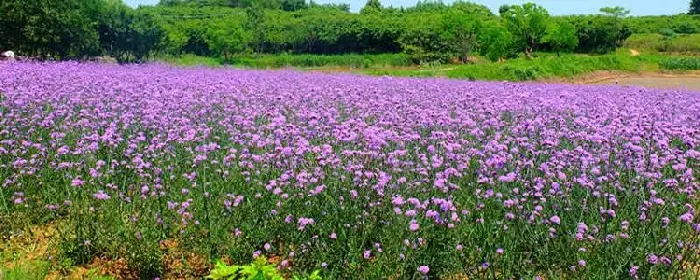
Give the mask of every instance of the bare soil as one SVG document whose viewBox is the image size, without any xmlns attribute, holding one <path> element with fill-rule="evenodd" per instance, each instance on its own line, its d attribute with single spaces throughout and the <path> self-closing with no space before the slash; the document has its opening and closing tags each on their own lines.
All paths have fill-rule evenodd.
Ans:
<svg viewBox="0 0 700 280">
<path fill-rule="evenodd" d="M 542 81 L 544 82 L 551 82 L 581 84 L 612 84 L 636 86 L 667 89 L 681 89 L 700 90 L 700 71 L 672 72 L 649 72 L 633 73 L 618 71 L 597 71 L 592 73 L 586 74 L 573 79 L 550 79 Z"/>
</svg>

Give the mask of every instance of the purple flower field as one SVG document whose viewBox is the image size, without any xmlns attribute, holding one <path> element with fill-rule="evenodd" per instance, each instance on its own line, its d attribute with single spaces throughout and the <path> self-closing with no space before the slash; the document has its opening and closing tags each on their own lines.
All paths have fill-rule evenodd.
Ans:
<svg viewBox="0 0 700 280">
<path fill-rule="evenodd" d="M 0 233 L 3 238 L 36 225 L 52 225 L 60 232 L 55 258 L 78 266 L 98 257 L 125 259 L 142 279 L 168 275 L 166 242 L 176 243 L 180 249 L 200 256 L 210 263 L 222 258 L 244 265 L 260 255 L 273 260 L 283 275 L 306 275 L 320 268 L 323 279 L 693 279 L 698 276 L 700 221 L 700 92 L 619 87 L 470 82 L 438 79 L 412 79 L 275 71 L 254 71 L 223 69 L 181 69 L 160 65 L 124 66 L 69 63 L 24 64 L 0 62 Z"/>
</svg>

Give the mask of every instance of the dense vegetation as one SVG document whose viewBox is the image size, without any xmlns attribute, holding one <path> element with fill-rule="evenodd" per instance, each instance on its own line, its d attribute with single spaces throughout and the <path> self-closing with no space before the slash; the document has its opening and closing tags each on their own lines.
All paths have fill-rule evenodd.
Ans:
<svg viewBox="0 0 700 280">
<path fill-rule="evenodd" d="M 216 279 L 332 279 L 699 279 L 697 245 L 700 229 L 698 189 L 700 178 L 700 94 L 694 91 L 641 89 L 635 87 L 469 82 L 440 79 L 402 79 L 300 72 L 168 67 L 156 64 L 123 66 L 65 63 L 0 63 L 0 271 L 0 279 L 6 266 L 2 256 L 14 254 L 7 246 L 27 237 L 36 240 L 54 231 L 44 254 L 37 254 L 57 276 L 36 278 L 60 279 L 73 267 L 97 267 L 119 279 L 198 279 L 207 274 Z M 555 63 L 577 55 L 550 56 Z M 544 65 L 544 55 L 530 59 Z M 590 60 L 608 56 L 582 56 Z"/>
<path fill-rule="evenodd" d="M 378 1 L 372 0 L 358 13 L 349 13 L 349 5 L 322 5 L 301 0 L 163 0 L 157 5 L 132 9 L 119 0 L 47 0 L 31 1 L 10 0 L 0 3 L 0 49 L 13 49 L 22 55 L 59 59 L 82 58 L 100 55 L 113 56 L 121 62 L 142 61 L 157 56 L 195 55 L 220 58 L 230 63 L 252 54 L 313 54 L 322 55 L 404 53 L 410 57 L 411 63 L 432 62 L 468 62 L 473 55 L 481 55 L 493 61 L 541 52 L 566 53 L 607 53 L 613 51 L 633 33 L 658 33 L 667 36 L 700 32 L 700 16 L 694 15 L 628 17 L 629 11 L 619 7 L 601 9 L 601 15 L 552 16 L 543 8 L 534 4 L 501 7 L 498 14 L 492 13 L 487 7 L 467 2 L 458 2 L 449 5 L 438 1 L 426 1 L 409 8 L 386 8 Z"/>
<path fill-rule="evenodd" d="M 700 70 L 700 58 L 694 57 L 670 57 L 660 61 L 660 66 L 665 69 L 674 70 Z"/>
</svg>

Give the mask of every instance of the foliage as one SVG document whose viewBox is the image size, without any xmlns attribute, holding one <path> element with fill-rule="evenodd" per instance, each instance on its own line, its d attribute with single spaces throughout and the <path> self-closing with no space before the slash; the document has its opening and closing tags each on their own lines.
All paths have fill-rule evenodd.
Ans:
<svg viewBox="0 0 700 280">
<path fill-rule="evenodd" d="M 496 23 L 492 23 L 486 25 L 482 30 L 480 34 L 480 42 L 482 43 L 481 54 L 483 55 L 492 61 L 498 61 L 502 59 L 515 56 L 517 52 L 513 44 L 513 39 L 512 35 L 508 30 Z"/>
<path fill-rule="evenodd" d="M 626 54 L 611 54 L 595 56 L 564 54 L 553 56 L 539 53 L 533 58 L 515 58 L 496 63 L 484 63 L 461 65 L 455 66 L 451 65 L 436 68 L 402 69 L 366 69 L 359 72 L 372 75 L 406 76 L 413 77 L 447 77 L 455 79 L 509 81 L 524 81 L 553 78 L 569 78 L 599 70 L 617 70 L 635 72 L 658 68 L 660 57 L 647 55 L 632 57 Z"/>
<path fill-rule="evenodd" d="M 275 266 L 268 263 L 267 259 L 263 256 L 255 259 L 250 265 L 240 266 L 230 266 L 218 260 L 215 267 L 205 279 L 220 280 L 241 280 L 245 279 L 250 280 L 280 280 L 284 279 Z M 320 270 L 317 270 L 307 277 L 294 276 L 292 280 L 323 280 L 320 276 Z"/>
<path fill-rule="evenodd" d="M 533 51 L 537 50 L 538 45 L 542 40 L 546 33 L 549 17 L 548 12 L 542 7 L 532 3 L 527 3 L 520 6 L 517 5 L 509 7 L 502 16 L 506 27 L 514 35 L 517 46 L 519 50 L 523 51 L 526 55 L 531 56 Z"/>
<path fill-rule="evenodd" d="M 631 36 L 631 31 L 621 19 L 616 17 L 610 16 L 597 15 L 595 16 L 570 16 L 563 18 L 575 26 L 576 32 L 578 39 L 578 45 L 575 51 L 583 53 L 606 53 L 613 52 L 615 49 L 623 44 L 625 40 Z"/>
<path fill-rule="evenodd" d="M 607 15 L 615 17 L 625 17 L 629 15 L 630 14 L 630 10 L 620 6 L 616 6 L 614 7 L 606 7 L 600 8 L 600 12 Z"/>
<path fill-rule="evenodd" d="M 690 3 L 689 11 L 688 13 L 692 15 L 696 15 L 700 14 L 700 0 L 691 0 Z"/>
<path fill-rule="evenodd" d="M 321 4 L 299 0 L 165 0 L 156 5 L 132 9 L 119 0 L 41 0 L 25 5 L 24 1 L 10 0 L 0 3 L 0 49 L 11 49 L 22 55 L 68 59 L 104 55 L 113 56 L 120 62 L 144 62 L 154 57 L 191 55 L 212 57 L 216 60 L 229 61 L 234 57 L 254 54 L 299 54 L 322 55 L 402 53 L 410 56 L 415 64 L 465 62 L 475 52 L 494 60 L 513 57 L 518 50 L 530 57 L 534 51 L 570 52 L 573 44 L 578 41 L 574 51 L 582 53 L 608 53 L 620 46 L 633 33 L 656 33 L 671 30 L 677 34 L 691 34 L 700 30 L 700 17 L 689 15 L 628 17 L 628 11 L 621 7 L 601 8 L 602 15 L 550 17 L 545 9 L 534 4 L 501 6 L 498 17 L 485 6 L 468 2 L 419 1 L 414 7 L 398 8 L 382 7 L 381 1 L 368 0 L 362 13 L 350 13 L 348 4 Z M 571 37 L 572 24 L 576 38 Z"/>
<path fill-rule="evenodd" d="M 268 264 L 266 257 L 259 257 L 252 262 L 252 264 L 243 266 L 229 266 L 219 260 L 215 267 L 205 279 L 220 280 L 234 280 L 238 279 L 257 280 L 255 279 L 264 280 L 282 280 L 283 278 L 279 273 L 274 265 Z"/>
<path fill-rule="evenodd" d="M 660 65 L 662 69 L 673 70 L 700 70 L 700 57 L 669 57 L 661 60 Z"/>
<path fill-rule="evenodd" d="M 669 28 L 678 33 L 689 34 L 695 33 L 700 31 L 700 16 L 696 15 L 678 14 L 680 15 L 669 15 L 647 16 L 627 17 L 623 19 L 624 24 L 630 28 L 633 33 L 656 33 L 665 28 Z"/>
<path fill-rule="evenodd" d="M 235 53 L 239 53 L 245 50 L 247 41 L 249 41 L 248 34 L 242 27 L 243 23 L 239 21 L 225 21 L 218 21 L 207 29 L 204 37 L 210 49 L 215 56 L 223 56 L 225 61 L 228 61 L 230 56 Z"/>
<path fill-rule="evenodd" d="M 570 52 L 574 50 L 579 44 L 578 38 L 576 35 L 576 31 L 575 27 L 571 23 L 564 21 L 552 21 L 547 28 L 546 34 L 543 39 L 543 42 L 549 43 L 551 48 L 558 53 L 563 52 Z"/>
<path fill-rule="evenodd" d="M 0 142 L 0 219 L 1 231 L 21 233 L 28 225 L 13 217 L 23 215 L 30 224 L 60 223 L 58 247 L 73 247 L 75 264 L 95 256 L 127 260 L 129 268 L 144 270 L 141 279 L 153 279 L 159 268 L 186 269 L 193 258 L 206 265 L 219 257 L 235 264 L 250 264 L 256 256 L 275 257 L 286 276 L 319 270 L 329 279 L 439 278 L 455 276 L 472 279 L 501 278 L 596 279 L 628 277 L 632 268 L 640 279 L 693 279 L 686 268 L 698 261 L 695 245 L 698 201 L 693 189 L 699 179 L 695 174 L 698 118 L 694 106 L 700 97 L 690 91 L 666 91 L 614 86 L 582 86 L 524 83 L 469 83 L 440 79 L 400 79 L 283 71 L 245 71 L 229 69 L 181 69 L 162 65 L 122 66 L 68 63 L 0 63 L 1 111 L 0 132 L 6 139 Z M 515 79 L 530 79 L 606 66 L 633 69 L 646 61 L 647 57 L 536 54 L 532 59 L 520 58 L 500 63 L 454 65 L 429 70 L 457 78 L 507 74 Z M 664 129 L 631 129 L 652 122 L 664 123 Z M 654 155 L 677 155 L 657 162 Z"/>
<path fill-rule="evenodd" d="M 379 0 L 368 0 L 364 7 L 360 10 L 362 14 L 373 13 L 381 12 L 382 8 L 382 6 Z"/>
<path fill-rule="evenodd" d="M 691 54 L 700 53 L 700 34 L 681 34 L 665 39 L 661 34 L 634 34 L 626 41 L 624 46 L 630 48 L 640 50 L 643 52 L 649 51 L 654 52 L 659 52 L 680 53 Z"/>
<path fill-rule="evenodd" d="M 464 63 L 468 62 L 469 57 L 473 50 L 477 48 L 477 40 L 480 28 L 480 22 L 476 19 L 461 11 L 454 11 L 446 14 L 443 18 L 440 27 L 441 33 L 440 40 L 450 45 L 454 51 L 459 56 L 461 61 Z"/>
<path fill-rule="evenodd" d="M 234 65 L 239 66 L 259 68 L 265 68 L 272 67 L 276 68 L 289 67 L 317 67 L 328 66 L 333 67 L 356 68 L 396 67 L 411 66 L 413 63 L 408 55 L 402 54 L 356 55 L 358 54 L 332 55 L 294 55 L 283 54 L 279 55 L 243 56 L 233 56 L 230 62 Z"/>
<path fill-rule="evenodd" d="M 0 33 L 4 42 L 0 43 L 0 48 L 10 48 L 22 53 L 45 58 L 72 58 L 83 57 L 96 54 L 99 50 L 98 34 L 95 28 L 96 21 L 88 16 L 90 9 L 95 8 L 97 0 L 82 1 L 78 0 L 39 0 L 33 1 L 7 0 L 0 2 Z"/>
</svg>

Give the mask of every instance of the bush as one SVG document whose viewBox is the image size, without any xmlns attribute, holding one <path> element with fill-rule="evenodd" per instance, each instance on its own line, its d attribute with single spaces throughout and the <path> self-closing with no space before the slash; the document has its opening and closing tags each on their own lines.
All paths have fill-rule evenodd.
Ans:
<svg viewBox="0 0 700 280">
<path fill-rule="evenodd" d="M 700 53 L 700 34 L 678 34 L 670 38 L 666 39 L 660 34 L 651 33 L 647 34 L 635 34 L 631 36 L 629 40 L 625 43 L 625 47 L 641 50 L 648 50 L 660 52 L 687 53 Z"/>
</svg>

